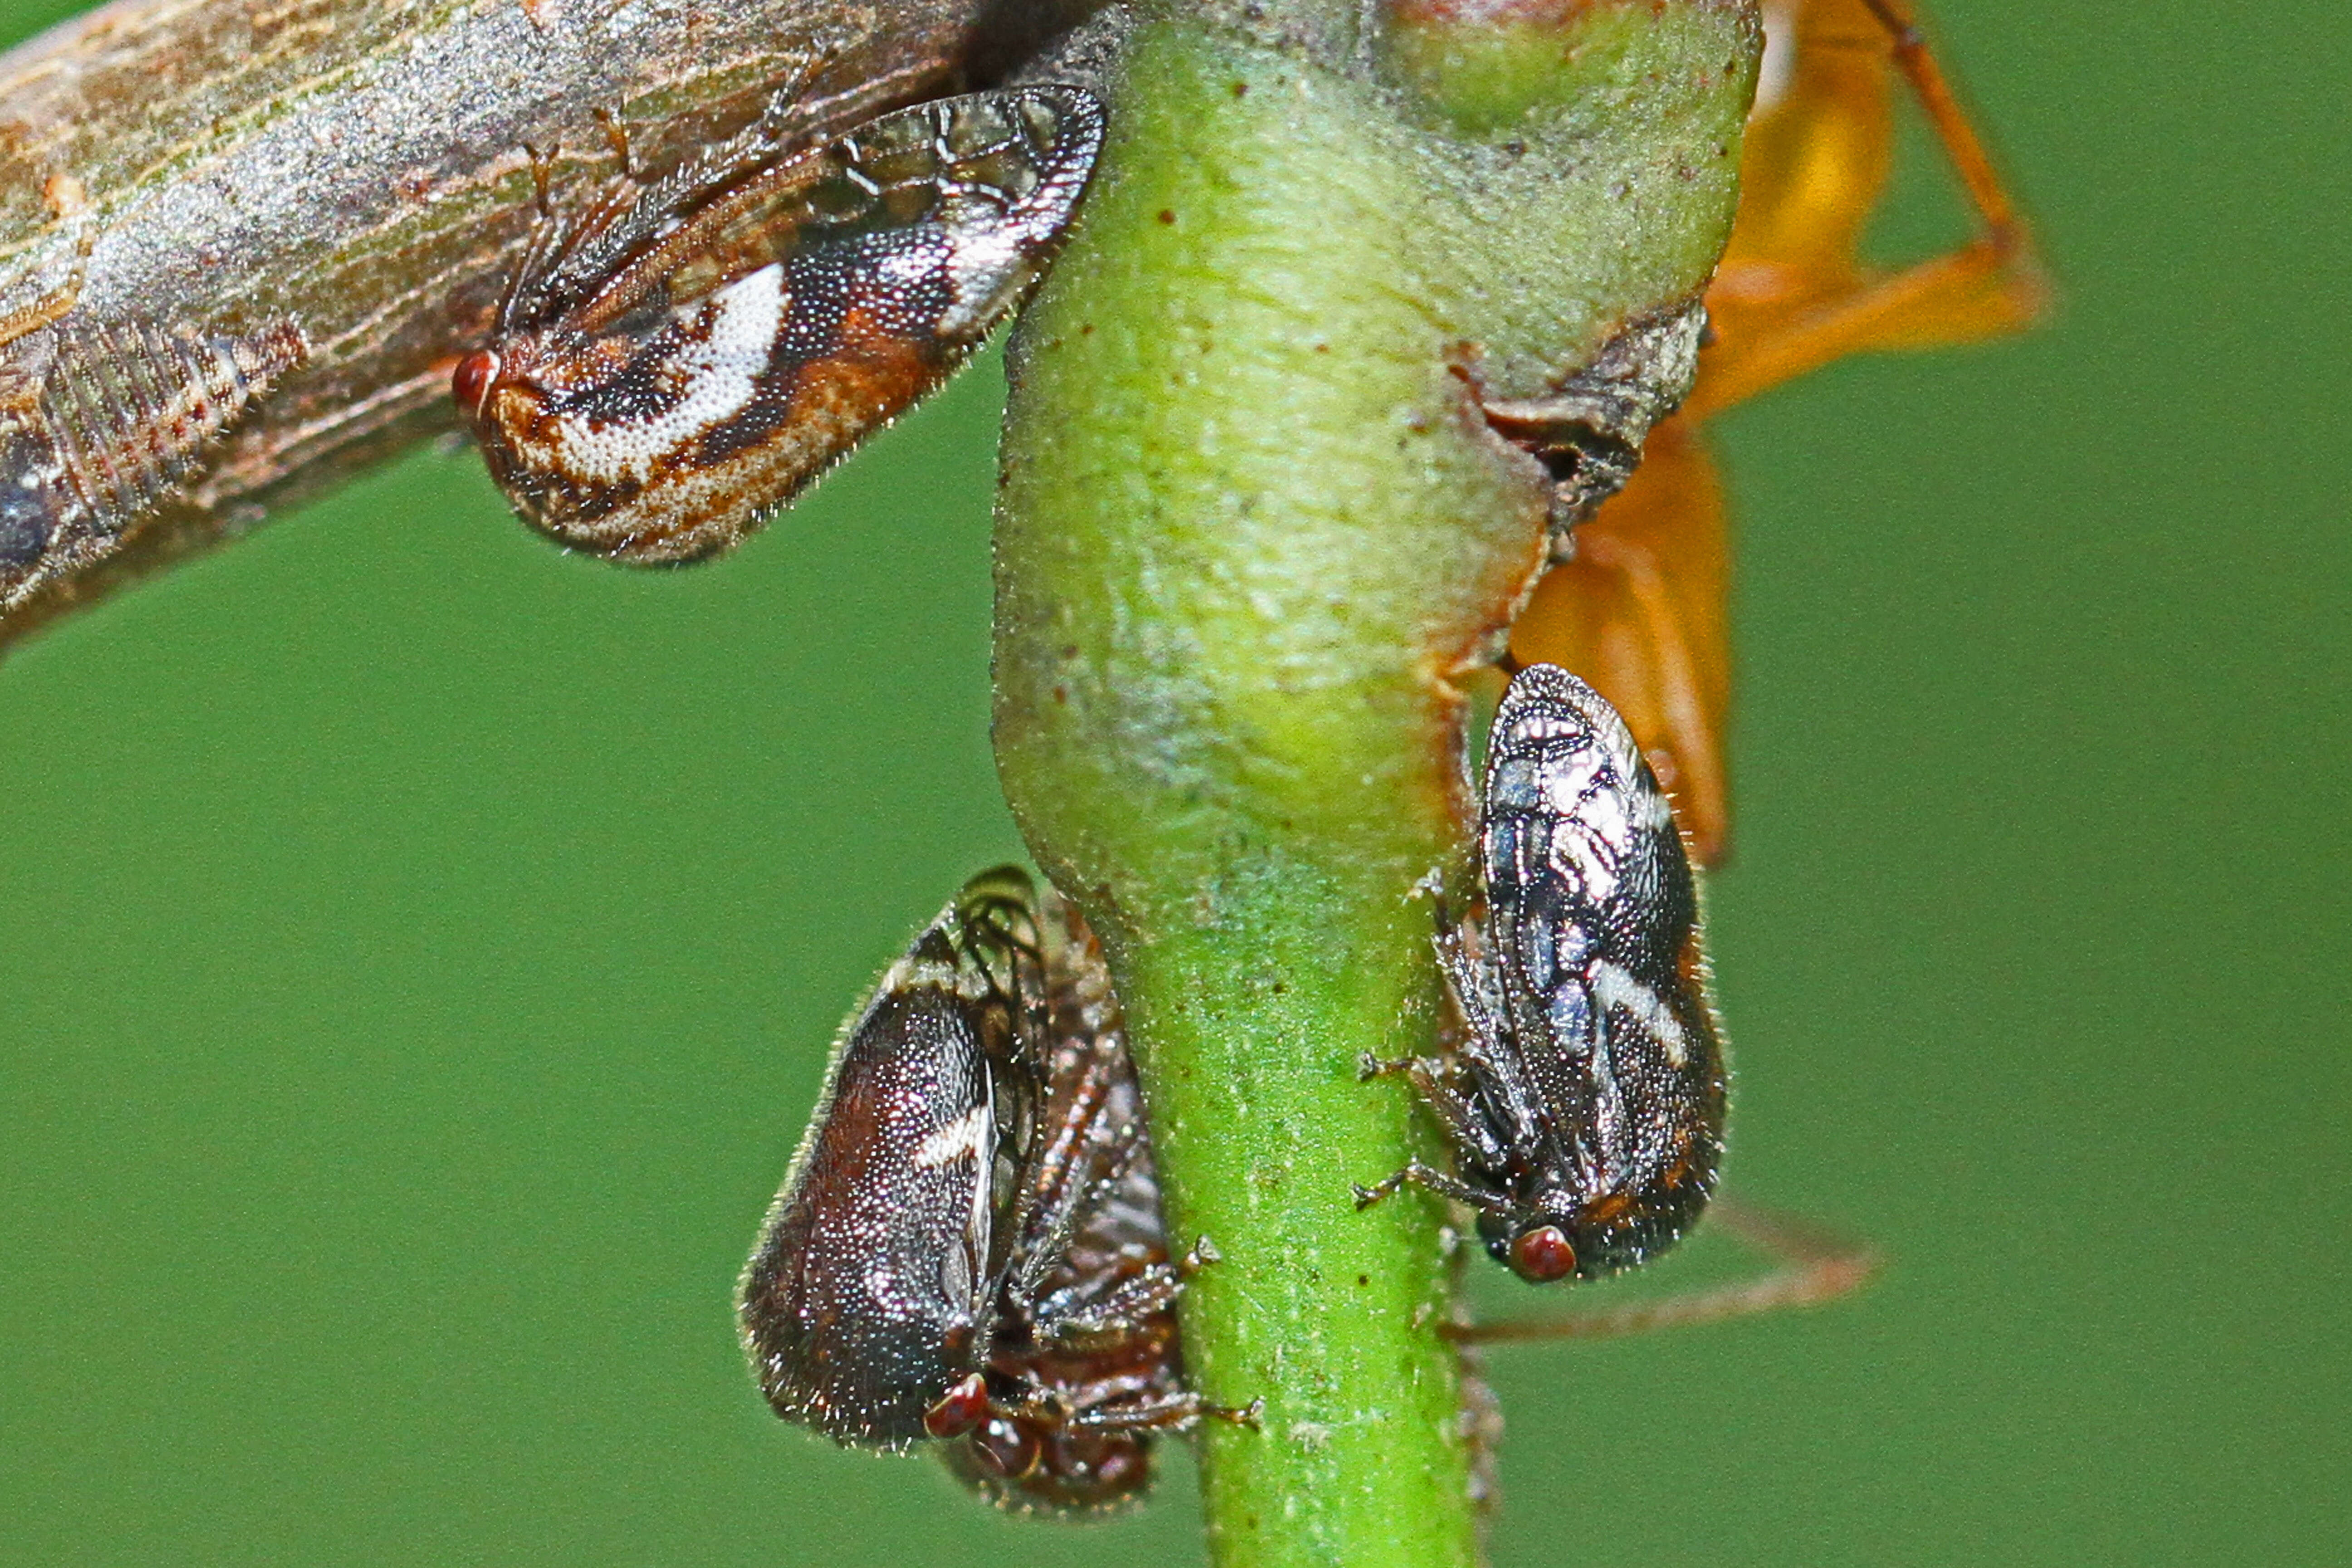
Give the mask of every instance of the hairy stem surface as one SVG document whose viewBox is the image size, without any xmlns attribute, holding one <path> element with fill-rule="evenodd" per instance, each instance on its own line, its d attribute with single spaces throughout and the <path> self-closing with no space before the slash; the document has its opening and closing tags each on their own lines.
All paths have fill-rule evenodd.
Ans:
<svg viewBox="0 0 2352 1568">
<path fill-rule="evenodd" d="M 1582 365 L 1623 321 L 1701 289 L 1727 231 L 1757 37 L 1752 6 L 1560 4 L 1544 26 L 1392 5 L 1364 26 L 1355 5 L 1295 3 L 1160 14 L 1137 36 L 1114 104 L 1113 135 L 1076 238 L 1015 339 L 998 537 L 997 739 L 1004 786 L 1034 853 L 1104 936 L 1139 1056 L 1176 1244 L 1207 1234 L 1225 1259 L 1199 1277 L 1182 1307 L 1190 1368 L 1217 1401 L 1266 1400 L 1265 1430 L 1210 1427 L 1203 1469 L 1212 1552 L 1223 1563 L 1468 1563 L 1477 1552 L 1454 1367 L 1434 1328 L 1446 1311 L 1438 1206 L 1413 1192 L 1360 1215 L 1349 1194 L 1423 1151 L 1404 1091 L 1357 1081 L 1358 1058 L 1428 1049 L 1439 1007 L 1429 940 L 1435 890 L 1460 897 L 1462 680 L 1479 667 L 1540 564 L 1547 489 L 1540 467 L 1486 428 L 1478 395 L 1531 396 Z"/>
</svg>

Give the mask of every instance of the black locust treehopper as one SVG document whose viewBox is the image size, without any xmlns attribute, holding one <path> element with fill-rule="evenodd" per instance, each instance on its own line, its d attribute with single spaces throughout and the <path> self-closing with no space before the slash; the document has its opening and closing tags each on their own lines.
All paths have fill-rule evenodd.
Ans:
<svg viewBox="0 0 2352 1568">
<path fill-rule="evenodd" d="M 1075 1515 L 1136 1500 L 1149 1486 L 1154 1436 L 1208 1416 L 1250 1422 L 1255 1414 L 1212 1406 L 1184 1387 L 1174 1305 L 1185 1275 L 1212 1258 L 1204 1242 L 1180 1264 L 1170 1260 L 1134 1073 L 1099 951 L 1074 910 L 1051 891 L 1034 901 L 1025 875 L 1005 868 L 976 878 L 884 978 L 841 1040 L 824 1097 L 742 1279 L 739 1301 L 743 1342 L 775 1411 L 851 1445 L 895 1449 L 936 1439 L 950 1469 L 990 1499 L 1011 1508 Z"/>
<path fill-rule="evenodd" d="M 1721 1152 L 1725 1090 L 1718 1028 L 1707 995 L 1695 879 L 1666 799 L 1615 710 L 1586 684 L 1556 666 L 1523 668 L 1511 681 L 1494 724 L 1482 794 L 1479 847 L 1486 914 L 1440 934 L 1438 950 L 1465 1027 L 1455 1057 L 1365 1063 L 1367 1074 L 1405 1074 L 1442 1121 L 1457 1152 L 1457 1174 L 1415 1163 L 1357 1195 L 1367 1205 L 1411 1181 L 1471 1206 L 1490 1254 L 1529 1281 L 1597 1278 L 1636 1265 L 1673 1244 L 1697 1217 L 1712 1191 Z"/>
<path fill-rule="evenodd" d="M 946 100 L 885 115 L 822 147 L 789 153 L 768 142 L 704 161 L 601 205 L 551 255 L 527 260 L 501 309 L 494 342 L 459 361 L 452 385 L 497 480 L 524 520 L 563 542 L 619 560 L 653 563 L 694 560 L 728 549 L 862 438 L 938 387 L 1036 281 L 1072 216 L 1102 142 L 1102 105 L 1078 87 L 1038 86 Z"/>
<path fill-rule="evenodd" d="M 972 884 L 950 904 L 887 972 L 838 1044 L 817 1111 L 742 1280 L 741 1327 L 763 1389 L 778 1412 L 845 1442 L 898 1447 L 927 1436 L 926 1414 L 969 1372 L 988 1300 L 996 1199 L 1035 1110 L 1021 997 L 1038 994 L 1034 925 L 1019 887 Z M 1013 971 L 1031 968 L 1027 985 Z"/>
</svg>

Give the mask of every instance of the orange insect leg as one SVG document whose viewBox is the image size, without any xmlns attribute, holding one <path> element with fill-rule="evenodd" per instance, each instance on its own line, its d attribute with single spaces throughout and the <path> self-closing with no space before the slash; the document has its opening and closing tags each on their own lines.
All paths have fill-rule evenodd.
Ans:
<svg viewBox="0 0 2352 1568">
<path fill-rule="evenodd" d="M 1703 863 L 1717 861 L 1727 847 L 1729 821 L 1720 741 L 1727 714 L 1730 676 L 1725 598 L 1727 574 L 1726 515 L 1714 463 L 1690 421 L 1675 418 L 1652 430 L 1641 465 L 1627 487 L 1575 531 L 1576 558 L 1547 574 L 1514 629 L 1511 652 L 1522 663 L 1552 662 L 1578 673 L 1611 700 L 1625 718 Z"/>
<path fill-rule="evenodd" d="M 1707 302 L 1718 337 L 1685 412 L 1702 416 L 1851 353 L 1944 346 L 2015 331 L 2032 322 L 2046 302 L 2046 289 L 2012 203 L 1906 6 L 1895 0 L 1810 0 L 1795 16 L 1785 47 L 1794 52 L 1784 92 L 1759 111 L 1748 131 L 1740 212 Z M 1885 275 L 1864 268 L 1855 258 L 1864 226 L 1884 193 L 1892 154 L 1891 90 L 1898 75 L 1910 86 L 1972 208 L 1979 232 L 1963 247 Z"/>
<path fill-rule="evenodd" d="M 1906 7 L 1895 0 L 1806 0 L 1767 11 L 1773 36 L 1743 159 L 1741 207 L 1707 303 L 1717 339 L 1702 355 L 1697 385 L 1681 415 L 1654 430 L 1635 481 L 1577 530 L 1578 559 L 1548 575 L 1513 632 L 1512 655 L 1521 662 L 1556 661 L 1583 675 L 1616 704 L 1672 794 L 1702 862 L 1717 863 L 1728 847 L 1729 811 L 1722 744 L 1730 693 L 1725 589 L 1728 542 L 1720 486 L 1696 429 L 1706 416 L 1851 353 L 1961 343 L 2023 328 L 2041 311 L 2046 292 L 2013 206 Z M 1892 167 L 1894 89 L 1899 77 L 1919 101 L 1978 218 L 1979 235 L 1956 250 L 1884 275 L 1863 267 L 1856 253 Z"/>
</svg>

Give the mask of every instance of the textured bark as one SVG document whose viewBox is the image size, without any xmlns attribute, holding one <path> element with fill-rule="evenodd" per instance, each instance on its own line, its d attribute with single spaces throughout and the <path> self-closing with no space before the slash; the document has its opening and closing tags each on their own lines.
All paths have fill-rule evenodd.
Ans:
<svg viewBox="0 0 2352 1568">
<path fill-rule="evenodd" d="M 175 501 L 125 531 L 71 540 L 0 582 L 1 641 L 140 569 L 249 525 L 274 506 L 455 422 L 446 384 L 454 357 L 482 336 L 533 216 L 532 149 L 546 156 L 557 210 L 585 200 L 619 171 L 618 124 L 636 169 L 658 171 L 759 117 L 781 85 L 799 84 L 795 121 L 814 137 L 883 109 L 991 77 L 1075 6 L 992 5 L 991 0 L 485 0 L 468 5 L 387 0 L 127 0 L 64 25 L 0 58 L 0 312 L 62 307 L 79 339 L 140 331 L 242 339 L 294 326 L 308 355 L 206 452 Z M 19 331 L 0 347 L 0 374 L 37 382 L 61 325 Z"/>
</svg>

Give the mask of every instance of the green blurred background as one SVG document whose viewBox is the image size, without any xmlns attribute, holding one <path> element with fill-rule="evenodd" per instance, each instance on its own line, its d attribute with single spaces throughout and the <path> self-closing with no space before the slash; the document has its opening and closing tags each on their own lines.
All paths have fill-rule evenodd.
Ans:
<svg viewBox="0 0 2352 1568">
<path fill-rule="evenodd" d="M 0 1560 L 11 1563 L 1182 1563 L 1198 1558 L 1181 1443 L 1151 1510 L 1090 1530 L 1010 1522 L 967 1500 L 931 1463 L 848 1456 L 771 1419 L 738 1364 L 728 1306 L 734 1272 L 806 1113 L 837 1017 L 965 872 L 1017 850 L 985 745 L 992 362 L 881 441 L 734 560 L 647 577 L 563 557 L 513 525 L 471 454 L 423 454 L 37 639 L 0 670 Z M 1866 1235 L 1893 1259 L 1876 1289 L 1835 1308 L 1592 1348 L 1508 1348 L 1493 1358 L 1508 1419 L 1496 1562 L 2323 1563 L 2347 1558 L 2345 769 L 2352 763 L 2347 195 L 2352 25 L 2340 4 L 1944 4 L 1935 19 L 2039 222 L 2064 298 L 2049 331 L 1984 352 L 1844 364 L 1721 424 L 1740 522 L 1740 858 L 1715 884 L 1714 947 L 1738 1053 L 1733 1188 Z M 1953 234 L 1951 205 L 1923 175 L 1887 226 L 1898 250 Z M 1716 1278 L 1734 1255 L 1702 1241 L 1661 1279 Z M 6 5 L 12 38 L 72 9 Z"/>
</svg>

